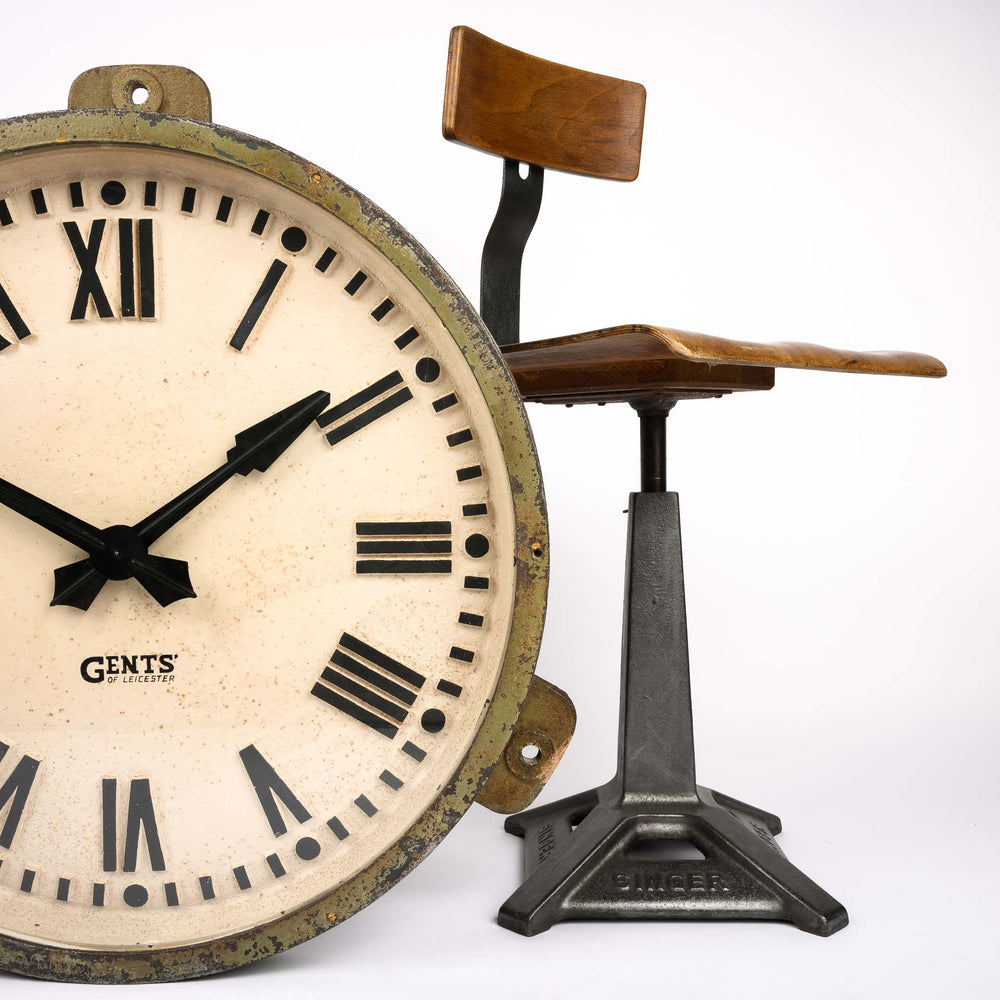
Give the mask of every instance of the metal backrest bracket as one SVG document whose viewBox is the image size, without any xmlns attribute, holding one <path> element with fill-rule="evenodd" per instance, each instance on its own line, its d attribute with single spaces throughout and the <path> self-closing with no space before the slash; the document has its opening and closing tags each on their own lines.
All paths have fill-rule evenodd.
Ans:
<svg viewBox="0 0 1000 1000">
<path fill-rule="evenodd" d="M 480 313 L 498 345 L 511 345 L 519 343 L 520 286 L 523 252 L 539 213 L 543 188 L 544 168 L 533 164 L 528 165 L 527 177 L 521 177 L 519 161 L 504 159 L 502 192 L 497 212 L 484 244 L 481 268 L 481 292 Z"/>
</svg>

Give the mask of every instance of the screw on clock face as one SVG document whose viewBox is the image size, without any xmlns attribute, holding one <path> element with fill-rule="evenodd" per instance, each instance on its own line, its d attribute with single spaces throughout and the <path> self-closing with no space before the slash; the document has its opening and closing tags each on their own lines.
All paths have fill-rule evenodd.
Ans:
<svg viewBox="0 0 1000 1000">
<path fill-rule="evenodd" d="M 195 597 L 186 562 L 147 554 L 150 546 L 236 474 L 247 476 L 251 471 L 265 472 L 322 412 L 330 403 L 330 394 L 320 390 L 235 435 L 236 446 L 227 452 L 227 462 L 134 526 L 116 525 L 100 530 L 0 478 L 0 502 L 88 552 L 88 559 L 55 569 L 55 593 L 50 605 L 68 605 L 87 611 L 107 580 L 134 578 L 164 607 L 178 600 Z"/>
</svg>

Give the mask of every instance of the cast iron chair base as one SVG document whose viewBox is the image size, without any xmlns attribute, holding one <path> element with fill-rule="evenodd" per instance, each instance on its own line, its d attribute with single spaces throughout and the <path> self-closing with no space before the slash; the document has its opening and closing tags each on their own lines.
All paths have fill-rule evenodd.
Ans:
<svg viewBox="0 0 1000 1000">
<path fill-rule="evenodd" d="M 497 918 L 501 926 L 528 936 L 547 930 L 556 922 L 571 919 L 765 919 L 790 921 L 803 930 L 827 937 L 848 924 L 846 909 L 789 862 L 773 838 L 782 829 L 779 818 L 699 785 L 690 800 L 626 805 L 618 778 L 606 785 L 509 818 L 504 829 L 525 839 L 525 883 L 504 903 Z M 704 861 L 652 857 L 660 851 L 670 854 L 669 844 L 687 842 L 704 854 Z"/>
<path fill-rule="evenodd" d="M 845 908 L 791 864 L 773 840 L 782 827 L 779 818 L 695 783 L 694 756 L 678 494 L 663 492 L 665 457 L 665 411 L 642 415 L 644 492 L 631 494 L 623 633 L 622 682 L 617 775 L 606 785 L 508 818 L 504 829 L 525 839 L 524 884 L 501 906 L 498 919 L 501 926 L 525 935 L 534 935 L 565 919 L 685 918 L 689 919 L 752 918 L 790 921 L 803 930 L 828 937 L 849 922 Z M 686 847 L 688 859 L 675 856 Z"/>
</svg>

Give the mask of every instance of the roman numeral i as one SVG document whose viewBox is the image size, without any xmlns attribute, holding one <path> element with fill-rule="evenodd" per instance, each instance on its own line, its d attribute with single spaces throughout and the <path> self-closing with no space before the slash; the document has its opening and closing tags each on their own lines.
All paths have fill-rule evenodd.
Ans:
<svg viewBox="0 0 1000 1000">
<path fill-rule="evenodd" d="M 154 238 L 152 220 L 120 218 L 117 225 L 118 241 L 118 278 L 120 313 L 121 318 L 155 318 Z M 71 311 L 71 320 L 85 320 L 91 301 L 100 319 L 115 319 L 115 314 L 97 270 L 107 226 L 107 219 L 94 219 L 86 240 L 76 222 L 65 222 L 64 228 L 80 270 L 77 288 Z"/>
</svg>

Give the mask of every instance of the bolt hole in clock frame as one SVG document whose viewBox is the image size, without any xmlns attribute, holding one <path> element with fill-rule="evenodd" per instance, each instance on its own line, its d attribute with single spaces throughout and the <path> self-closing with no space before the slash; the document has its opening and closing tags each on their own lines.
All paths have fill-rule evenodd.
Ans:
<svg viewBox="0 0 1000 1000">
<path fill-rule="evenodd" d="M 404 877 L 439 842 L 476 798 L 501 812 L 525 807 L 549 777 L 573 730 L 573 708 L 562 693 L 533 676 L 545 607 L 549 543 L 537 456 L 517 390 L 480 318 L 437 264 L 383 211 L 328 172 L 268 143 L 212 124 L 208 88 L 194 73 L 174 67 L 123 67 L 87 71 L 73 84 L 68 110 L 0 122 L 0 384 L 9 413 L 0 468 L 0 558 L 11 581 L 4 609 L 4 655 L 26 666 L 17 695 L 0 706 L 0 968 L 37 977 L 80 982 L 152 982 L 197 977 L 266 958 L 341 922 Z"/>
</svg>

